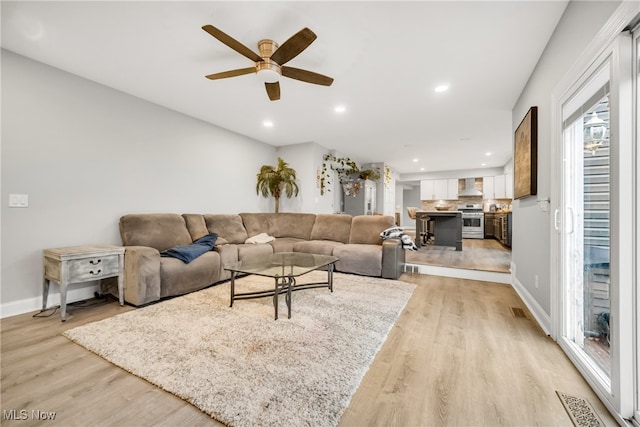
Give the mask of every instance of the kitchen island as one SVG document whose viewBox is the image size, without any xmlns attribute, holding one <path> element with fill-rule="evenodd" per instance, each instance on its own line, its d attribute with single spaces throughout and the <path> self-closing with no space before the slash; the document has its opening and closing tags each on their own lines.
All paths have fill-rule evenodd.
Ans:
<svg viewBox="0 0 640 427">
<path fill-rule="evenodd" d="M 429 220 L 434 222 L 433 232 L 434 236 L 434 245 L 439 246 L 454 246 L 458 252 L 462 250 L 462 211 L 416 211 L 416 245 L 419 249 L 422 245 L 422 241 L 421 236 L 423 232 L 426 232 L 425 225 Z"/>
</svg>

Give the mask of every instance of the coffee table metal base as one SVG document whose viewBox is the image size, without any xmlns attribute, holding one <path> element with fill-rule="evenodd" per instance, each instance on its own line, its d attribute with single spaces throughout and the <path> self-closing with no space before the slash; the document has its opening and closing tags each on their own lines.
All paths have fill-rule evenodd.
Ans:
<svg viewBox="0 0 640 427">
<path fill-rule="evenodd" d="M 235 281 L 238 276 L 243 277 L 249 276 L 251 274 L 241 274 L 235 271 L 231 271 L 230 291 L 231 295 L 230 302 L 230 307 L 233 307 L 234 300 L 262 298 L 272 296 L 275 314 L 275 320 L 278 320 L 278 298 L 280 294 L 285 294 L 285 301 L 287 306 L 288 318 L 291 318 L 292 292 L 305 289 L 320 288 L 327 288 L 333 293 L 333 277 L 334 265 L 330 263 L 327 267 L 327 282 L 315 282 L 298 284 L 295 276 L 282 276 L 274 277 L 274 288 L 266 290 L 240 293 L 235 293 Z"/>
</svg>

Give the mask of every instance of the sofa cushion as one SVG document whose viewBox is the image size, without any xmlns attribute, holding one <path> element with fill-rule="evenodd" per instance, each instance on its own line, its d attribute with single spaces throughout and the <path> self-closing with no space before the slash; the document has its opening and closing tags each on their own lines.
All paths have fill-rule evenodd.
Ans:
<svg viewBox="0 0 640 427">
<path fill-rule="evenodd" d="M 183 214 L 182 216 L 185 221 L 186 226 L 190 234 L 193 241 L 197 240 L 199 238 L 209 234 L 204 218 L 202 214 Z"/>
<path fill-rule="evenodd" d="M 249 260 L 255 260 L 269 256 L 273 254 L 273 247 L 268 243 L 263 244 L 246 244 L 238 245 L 238 261 Z"/>
<path fill-rule="evenodd" d="M 241 213 L 242 220 L 249 236 L 254 236 L 262 233 L 266 233 L 277 238 L 288 237 L 292 237 L 307 240 L 309 240 L 312 228 L 316 218 L 316 214 L 300 213 Z"/>
<path fill-rule="evenodd" d="M 270 243 L 273 248 L 273 253 L 280 252 L 293 252 L 295 244 L 299 242 L 303 242 L 303 239 L 288 237 L 279 238 L 271 242 Z"/>
<path fill-rule="evenodd" d="M 349 237 L 352 220 L 352 216 L 347 214 L 318 214 L 312 229 L 309 240 L 325 240 L 345 243 L 349 243 Z"/>
<path fill-rule="evenodd" d="M 335 265 L 336 270 L 342 272 L 370 276 L 381 276 L 382 270 L 382 246 L 378 244 L 347 244 L 345 245 L 340 245 L 334 248 L 333 255 L 339 258 Z"/>
<path fill-rule="evenodd" d="M 249 236 L 246 231 L 240 216 L 236 214 L 205 214 L 203 216 L 209 233 L 217 233 L 220 241 L 220 237 L 230 244 L 243 244 Z"/>
<path fill-rule="evenodd" d="M 181 261 L 177 259 L 168 257 L 162 257 L 160 265 L 161 289 L 161 293 L 160 297 L 174 296 L 183 294 L 204 288 L 218 281 L 221 273 L 220 253 L 209 251 L 188 264 L 185 264 Z"/>
<path fill-rule="evenodd" d="M 309 241 L 302 241 L 298 242 L 293 245 L 293 252 L 298 252 L 315 254 L 328 255 L 333 255 L 334 248 L 338 246 L 344 245 L 344 243 L 328 240 L 313 240 Z"/>
<path fill-rule="evenodd" d="M 381 215 L 359 215 L 352 218 L 349 242 L 351 244 L 373 244 L 382 245 L 382 240 L 379 234 L 386 229 L 394 225 L 395 221 L 393 217 Z"/>
<path fill-rule="evenodd" d="M 191 244 L 193 241 L 182 216 L 177 214 L 163 213 L 153 213 L 149 214 L 131 214 L 125 215 L 120 218 L 119 227 L 123 246 L 145 246 L 154 248 L 159 251 L 163 251 L 172 247 Z"/>
</svg>

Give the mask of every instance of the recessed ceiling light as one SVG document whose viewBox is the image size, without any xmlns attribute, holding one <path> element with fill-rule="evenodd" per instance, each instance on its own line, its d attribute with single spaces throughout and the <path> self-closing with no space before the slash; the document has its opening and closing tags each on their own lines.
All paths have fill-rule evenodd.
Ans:
<svg viewBox="0 0 640 427">
<path fill-rule="evenodd" d="M 485 156 L 490 156 L 493 154 L 491 152 L 487 152 L 486 151 Z"/>
<path fill-rule="evenodd" d="M 425 171 L 425 168 L 423 167 L 419 169 L 421 170 L 419 171 Z"/>
<path fill-rule="evenodd" d="M 417 158 L 415 158 L 412 160 L 414 163 L 419 161 L 419 159 Z"/>
<path fill-rule="evenodd" d="M 446 91 L 449 89 L 449 85 L 447 84 L 443 84 L 436 86 L 434 90 L 436 91 L 434 92 L 441 93 Z"/>
<path fill-rule="evenodd" d="M 263 122 L 263 126 L 266 127 L 273 127 L 274 125 L 274 123 L 272 121 L 268 120 L 264 120 Z"/>
<path fill-rule="evenodd" d="M 342 113 L 346 111 L 346 107 L 343 105 L 337 105 L 336 107 L 335 105 L 334 111 L 337 113 Z"/>
<path fill-rule="evenodd" d="M 486 166 L 486 163 L 482 163 L 481 166 Z"/>
</svg>

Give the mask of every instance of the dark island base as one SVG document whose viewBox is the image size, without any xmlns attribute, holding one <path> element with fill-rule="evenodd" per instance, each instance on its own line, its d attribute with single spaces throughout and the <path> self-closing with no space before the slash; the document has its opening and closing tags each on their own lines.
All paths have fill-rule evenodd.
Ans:
<svg viewBox="0 0 640 427">
<path fill-rule="evenodd" d="M 434 245 L 439 246 L 454 246 L 458 252 L 462 250 L 462 213 L 459 211 L 416 211 L 416 245 L 419 249 L 422 245 L 422 240 L 420 237 L 425 230 L 423 225 L 429 220 L 434 221 L 433 235 L 434 233 Z"/>
</svg>

